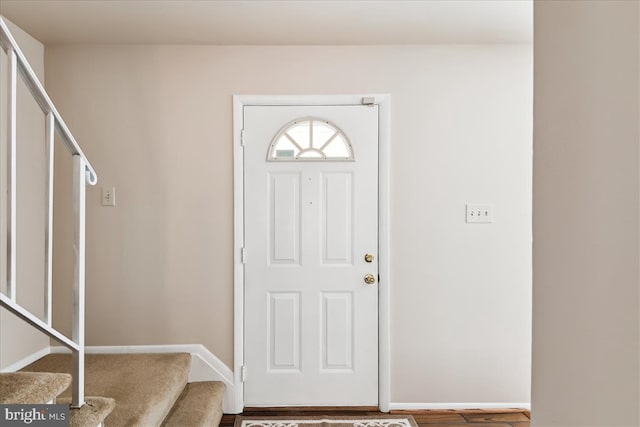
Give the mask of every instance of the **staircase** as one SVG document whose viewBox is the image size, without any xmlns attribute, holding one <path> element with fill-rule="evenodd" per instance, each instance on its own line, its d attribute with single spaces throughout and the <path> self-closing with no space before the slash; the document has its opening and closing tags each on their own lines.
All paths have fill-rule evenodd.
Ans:
<svg viewBox="0 0 640 427">
<path fill-rule="evenodd" d="M 70 427 L 110 426 L 114 427 L 143 426 L 216 427 L 220 423 L 225 385 L 219 382 L 188 382 L 192 355 L 187 353 L 137 354 L 85 354 L 85 213 L 86 185 L 95 185 L 99 178 L 46 92 L 4 21 L 0 16 L 0 47 L 7 54 L 6 111 L 6 129 L 0 130 L 7 133 L 6 154 L 0 161 L 2 179 L 6 179 L 6 204 L 0 217 L 6 227 L 6 241 L 0 242 L 6 267 L 2 272 L 7 283 L 0 290 L 0 306 L 67 348 L 71 354 L 49 354 L 18 372 L 0 374 L 0 404 L 68 404 L 70 408 Z M 18 298 L 21 280 L 17 275 L 18 219 L 17 150 L 17 90 L 19 79 L 23 82 L 42 111 L 45 119 L 46 189 L 44 279 L 44 316 L 37 315 L 21 304 Z M 58 145 L 55 135 L 73 159 L 73 239 L 72 243 L 73 261 L 71 336 L 65 335 L 53 325 L 53 213 L 54 147 Z"/>
<path fill-rule="evenodd" d="M 71 426 L 86 427 L 104 426 L 109 427 L 136 426 L 217 427 L 222 417 L 222 404 L 225 387 L 223 383 L 214 381 L 188 383 L 191 359 L 189 353 L 141 354 L 90 354 L 85 356 L 85 404 L 80 408 L 70 410 Z M 29 403 L 34 404 L 52 402 L 65 404 L 71 402 L 71 378 L 72 362 L 70 354 L 50 354 L 27 366 L 17 373 L 0 374 L 0 403 Z"/>
</svg>

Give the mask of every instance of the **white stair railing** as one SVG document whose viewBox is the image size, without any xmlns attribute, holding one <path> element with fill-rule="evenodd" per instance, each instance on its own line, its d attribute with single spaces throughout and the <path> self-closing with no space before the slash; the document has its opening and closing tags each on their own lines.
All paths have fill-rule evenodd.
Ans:
<svg viewBox="0 0 640 427">
<path fill-rule="evenodd" d="M 0 45 L 7 55 L 8 59 L 7 90 L 7 159 L 1 159 L 2 167 L 8 166 L 6 221 L 7 225 L 6 266 L 6 293 L 0 292 L 0 305 L 70 349 L 72 353 L 72 407 L 81 407 L 84 403 L 84 336 L 85 314 L 85 193 L 87 184 L 93 185 L 97 184 L 97 175 L 50 99 L 9 30 L 4 20 L 0 16 Z M 39 318 L 17 302 L 18 279 L 16 275 L 16 250 L 18 238 L 16 231 L 17 215 L 17 162 L 16 101 L 18 76 L 22 79 L 46 116 L 45 143 L 47 160 L 46 165 L 47 178 L 46 193 L 47 208 L 45 226 L 45 236 L 44 319 Z M 53 328 L 52 323 L 53 196 L 54 153 L 54 136 L 57 132 L 73 159 L 73 193 L 74 231 L 73 248 L 74 258 L 72 339 Z"/>
</svg>

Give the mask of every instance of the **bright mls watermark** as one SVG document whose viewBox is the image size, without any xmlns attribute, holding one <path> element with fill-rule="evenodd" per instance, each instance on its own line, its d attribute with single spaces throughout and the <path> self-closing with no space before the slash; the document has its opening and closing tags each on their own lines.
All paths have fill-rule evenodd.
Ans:
<svg viewBox="0 0 640 427">
<path fill-rule="evenodd" d="M 48 427 L 69 427 L 69 405 L 55 404 L 0 404 L 0 426 L 4 427 L 23 426 Z"/>
</svg>

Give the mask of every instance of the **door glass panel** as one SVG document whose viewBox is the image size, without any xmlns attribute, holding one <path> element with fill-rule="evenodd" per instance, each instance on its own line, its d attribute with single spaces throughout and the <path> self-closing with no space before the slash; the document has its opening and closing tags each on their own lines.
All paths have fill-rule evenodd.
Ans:
<svg viewBox="0 0 640 427">
<path fill-rule="evenodd" d="M 337 135 L 335 138 L 328 143 L 323 152 L 329 157 L 336 158 L 348 158 L 350 154 L 348 150 L 348 146 L 341 135 Z"/>
<path fill-rule="evenodd" d="M 270 145 L 267 161 L 354 161 L 355 159 L 352 146 L 346 135 L 336 126 L 330 122 L 320 118 L 309 117 L 295 120 L 284 126 L 275 136 Z"/>
<path fill-rule="evenodd" d="M 305 148 L 310 146 L 310 132 L 309 130 L 310 126 L 310 122 L 306 121 L 308 122 L 296 123 L 290 127 L 286 132 L 290 137 L 302 147 Z"/>
<path fill-rule="evenodd" d="M 327 123 L 315 121 L 313 123 L 313 146 L 320 149 L 335 135 L 340 133 L 337 131 Z"/>
</svg>

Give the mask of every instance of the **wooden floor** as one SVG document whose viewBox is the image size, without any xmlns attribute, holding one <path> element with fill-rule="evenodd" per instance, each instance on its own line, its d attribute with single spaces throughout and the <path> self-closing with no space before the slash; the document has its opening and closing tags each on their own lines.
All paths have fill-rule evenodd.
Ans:
<svg viewBox="0 0 640 427">
<path fill-rule="evenodd" d="M 412 415 L 420 427 L 530 427 L 530 412 L 518 409 L 505 409 L 503 410 L 431 410 L 409 411 L 392 411 L 391 414 L 400 415 Z M 353 416 L 382 415 L 376 408 L 342 408 L 324 407 L 322 408 L 246 408 L 242 415 L 247 416 L 315 416 L 319 415 L 336 416 Z M 235 415 L 224 415 L 219 427 L 233 427 L 235 419 Z"/>
</svg>

